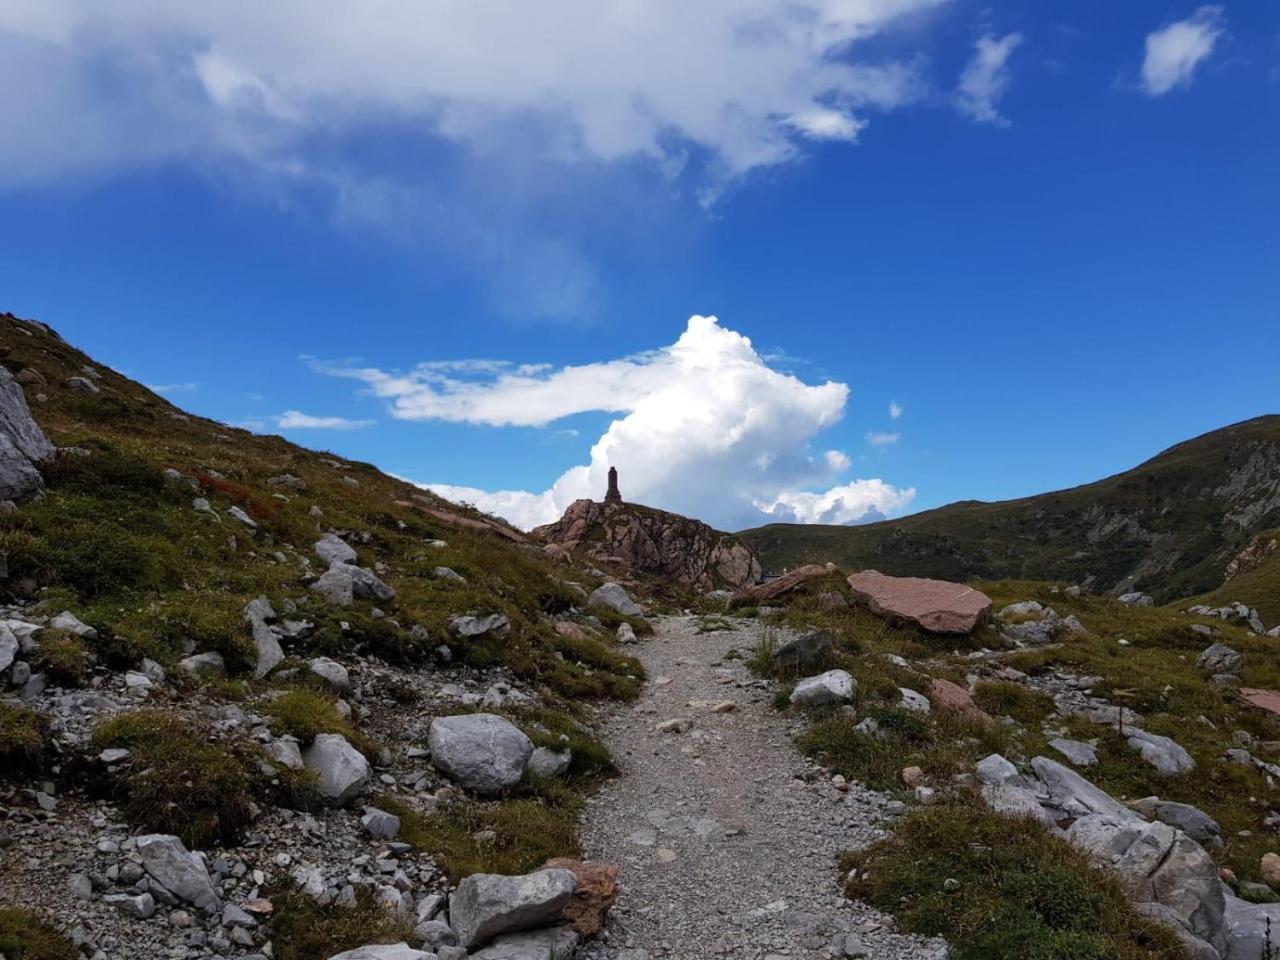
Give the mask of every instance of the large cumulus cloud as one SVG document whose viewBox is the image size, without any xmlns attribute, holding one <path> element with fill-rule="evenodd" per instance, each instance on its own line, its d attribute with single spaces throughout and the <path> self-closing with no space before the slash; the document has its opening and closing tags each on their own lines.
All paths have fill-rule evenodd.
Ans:
<svg viewBox="0 0 1280 960">
<path fill-rule="evenodd" d="M 482 361 L 426 363 L 404 373 L 341 365 L 321 366 L 324 372 L 357 379 L 388 402 L 391 416 L 408 420 L 440 420 L 500 426 L 546 427 L 566 417 L 595 410 L 618 414 L 592 447 L 589 462 L 569 468 L 545 491 L 486 491 L 434 482 L 427 485 L 450 499 L 469 501 L 525 528 L 554 519 L 575 499 L 602 497 L 610 465 L 619 468 L 625 498 L 701 518 L 731 530 L 769 520 L 841 523 L 872 519 L 905 509 L 916 492 L 873 479 L 842 480 L 852 461 L 842 451 L 816 449 L 815 439 L 844 416 L 849 386 L 838 382 L 811 384 L 769 366 L 745 336 L 721 326 L 714 317 L 694 316 L 674 344 L 642 355 L 563 368 Z"/>
</svg>

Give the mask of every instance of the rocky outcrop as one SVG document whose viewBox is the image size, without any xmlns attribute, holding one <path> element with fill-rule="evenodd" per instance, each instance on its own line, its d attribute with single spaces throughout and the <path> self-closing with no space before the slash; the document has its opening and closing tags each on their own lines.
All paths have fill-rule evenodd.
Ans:
<svg viewBox="0 0 1280 960">
<path fill-rule="evenodd" d="M 42 488 L 43 482 L 38 466 L 52 459 L 57 451 L 32 418 L 22 388 L 7 369 L 0 365 L 0 500 L 18 500 L 30 496 Z"/>
<path fill-rule="evenodd" d="M 849 576 L 848 581 L 855 599 L 873 612 L 894 621 L 909 622 L 931 633 L 950 634 L 970 634 L 990 618 L 993 603 L 986 595 L 963 584 L 913 577 L 892 577 L 873 571 L 863 571 Z"/>
<path fill-rule="evenodd" d="M 1008 816 L 1032 816 L 1061 831 L 1069 842 L 1118 874 L 1128 896 L 1145 915 L 1173 928 L 1182 938 L 1190 956 L 1218 960 L 1263 960 L 1268 922 L 1280 923 L 1280 904 L 1254 904 L 1238 898 L 1220 877 L 1217 865 L 1197 840 L 1216 841 L 1220 827 L 1194 807 L 1147 798 L 1128 808 L 1078 774 L 1048 758 L 1036 757 L 1025 774 L 998 754 L 980 761 L 975 771 L 988 806 Z"/>
<path fill-rule="evenodd" d="M 702 590 L 721 588 L 740 589 L 757 581 L 763 569 L 755 554 L 740 539 L 683 516 L 625 502 L 599 502 L 583 499 L 572 503 L 559 521 L 534 529 L 531 534 L 553 553 L 566 553 L 594 563 L 615 565 L 628 571 L 671 578 Z"/>
</svg>

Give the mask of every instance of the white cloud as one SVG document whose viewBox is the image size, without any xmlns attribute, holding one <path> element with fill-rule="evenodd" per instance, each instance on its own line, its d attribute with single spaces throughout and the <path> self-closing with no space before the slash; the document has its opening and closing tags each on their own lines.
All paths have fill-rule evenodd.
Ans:
<svg viewBox="0 0 1280 960">
<path fill-rule="evenodd" d="M 147 385 L 147 388 L 153 392 L 160 394 L 167 394 L 181 392 L 195 392 L 198 388 L 198 384 L 194 382 L 185 382 L 183 383 L 162 384 L 154 385 Z"/>
<path fill-rule="evenodd" d="M 873 432 L 867 432 L 866 439 L 867 443 L 873 446 L 884 446 L 896 444 L 900 438 L 901 434 L 894 432 Z"/>
<path fill-rule="evenodd" d="M 1197 66 L 1210 56 L 1218 39 L 1224 32 L 1225 24 L 1222 6 L 1202 6 L 1189 18 L 1171 23 L 1149 34 L 1145 42 L 1145 55 L 1142 67 L 1142 87 L 1150 96 L 1160 96 L 1176 88 L 1190 86 Z"/>
<path fill-rule="evenodd" d="M 400 374 L 369 367 L 315 364 L 322 372 L 356 379 L 388 402 L 391 415 L 406 420 L 438 420 L 498 426 L 542 427 L 572 415 L 598 410 L 618 415 L 591 448 L 590 462 L 568 469 L 545 491 L 486 491 L 434 483 L 427 486 L 449 498 L 465 500 L 527 528 L 554 519 L 576 498 L 602 498 L 610 465 L 618 467 L 622 492 L 627 499 L 704 519 L 721 528 L 736 529 L 768 520 L 848 523 L 903 509 L 911 500 L 915 489 L 899 489 L 872 478 L 832 486 L 851 461 L 838 449 L 815 453 L 810 441 L 842 418 L 850 388 L 844 383 L 811 384 L 771 368 L 746 337 L 720 326 L 714 317 L 693 316 L 675 344 L 640 355 L 571 367 L 519 366 L 489 361 L 469 368 L 431 363 Z"/>
<path fill-rule="evenodd" d="M 798 139 L 853 139 L 871 110 L 893 108 L 918 97 L 922 89 L 916 58 L 865 63 L 855 59 L 856 44 L 946 0 L 654 0 L 644 3 L 543 0 L 532 17 L 524 0 L 382 0 L 378 4 L 242 0 L 177 4 L 164 0 L 121 0 L 106 5 L 79 0 L 8 0 L 0 9 L 0 128 L 25 130 L 20 142 L 0 143 L 0 179 L 38 180 L 90 165 L 115 166 L 212 154 L 248 158 L 286 171 L 302 160 L 298 150 L 313 134 L 327 138 L 387 121 L 482 152 L 510 150 L 512 133 L 534 136 L 540 152 L 562 161 L 611 161 L 640 157 L 680 167 L 690 147 L 708 152 L 726 176 L 792 159 Z M 41 84 L 18 82 L 38 74 Z"/>
<path fill-rule="evenodd" d="M 900 418 L 903 413 L 903 407 L 895 401 L 890 401 L 889 408 L 889 415 L 891 420 L 896 420 Z"/>
<path fill-rule="evenodd" d="M 275 417 L 275 424 L 278 429 L 306 429 L 347 430 L 362 429 L 373 425 L 375 421 L 371 419 L 351 419 L 335 416 L 313 416 L 294 409 Z"/>
<path fill-rule="evenodd" d="M 956 108 L 963 114 L 978 122 L 1007 127 L 1009 121 L 999 113 L 998 105 L 1009 84 L 1008 60 L 1022 40 L 1021 34 L 1011 33 L 998 39 L 990 35 L 981 36 L 976 42 L 974 54 L 962 72 L 955 97 Z"/>
</svg>

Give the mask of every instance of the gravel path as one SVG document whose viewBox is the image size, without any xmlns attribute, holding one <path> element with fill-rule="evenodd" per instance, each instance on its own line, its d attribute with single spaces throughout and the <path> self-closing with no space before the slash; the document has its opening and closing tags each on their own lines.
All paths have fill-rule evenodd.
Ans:
<svg viewBox="0 0 1280 960">
<path fill-rule="evenodd" d="M 750 960 L 863 956 L 877 960 L 941 960 L 946 954 L 944 944 L 892 933 L 890 918 L 842 897 L 835 859 L 837 851 L 860 847 L 881 836 L 888 798 L 855 786 L 841 793 L 791 743 L 798 726 L 772 709 L 769 692 L 739 661 L 721 659 L 733 648 L 747 656 L 764 633 L 759 622 L 738 619 L 733 630 L 699 633 L 696 618 L 665 618 L 655 622 L 656 634 L 635 648 L 650 676 L 640 700 L 611 719 L 604 732 L 622 773 L 591 799 L 583 822 L 583 843 L 588 856 L 621 864 L 622 891 L 612 912 L 607 939 L 586 948 L 588 957 L 612 960 L 691 960 L 720 956 Z M 685 720 L 679 732 L 658 729 L 670 720 Z M 723 713 L 715 708 L 727 700 L 736 706 Z"/>
</svg>

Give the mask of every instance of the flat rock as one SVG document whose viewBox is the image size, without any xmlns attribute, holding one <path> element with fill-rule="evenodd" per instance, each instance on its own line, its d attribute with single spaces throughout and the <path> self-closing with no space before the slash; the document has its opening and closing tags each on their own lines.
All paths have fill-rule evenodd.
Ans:
<svg viewBox="0 0 1280 960">
<path fill-rule="evenodd" d="M 1056 738 L 1049 741 L 1048 746 L 1060 753 L 1070 762 L 1077 767 L 1094 767 L 1098 762 L 1096 748 L 1090 744 L 1080 741 L 1063 738 Z"/>
<path fill-rule="evenodd" d="M 555 927 L 547 929 L 504 935 L 496 938 L 492 944 L 470 955 L 471 960 L 570 960 L 575 954 L 579 935 L 570 927 Z"/>
<path fill-rule="evenodd" d="M 326 533 L 322 538 L 313 544 L 313 550 L 320 559 L 331 566 L 335 563 L 350 564 L 354 563 L 357 558 L 357 551 L 334 533 Z"/>
<path fill-rule="evenodd" d="M 764 583 L 753 585 L 742 590 L 733 596 L 733 602 L 737 605 L 758 604 L 771 601 L 792 591 L 803 584 L 827 575 L 834 569 L 821 564 L 810 564 L 798 568 Z"/>
<path fill-rule="evenodd" d="M 380 944 L 363 946 L 331 956 L 327 960 L 434 960 L 435 955 L 411 947 L 404 942 L 394 944 Z"/>
<path fill-rule="evenodd" d="M 984 624 L 991 615 L 992 601 L 984 594 L 965 585 L 932 579 L 887 576 L 874 571 L 864 571 L 849 576 L 848 581 L 855 599 L 873 612 L 892 620 L 912 623 L 929 632 L 949 634 L 968 634 Z"/>
</svg>

